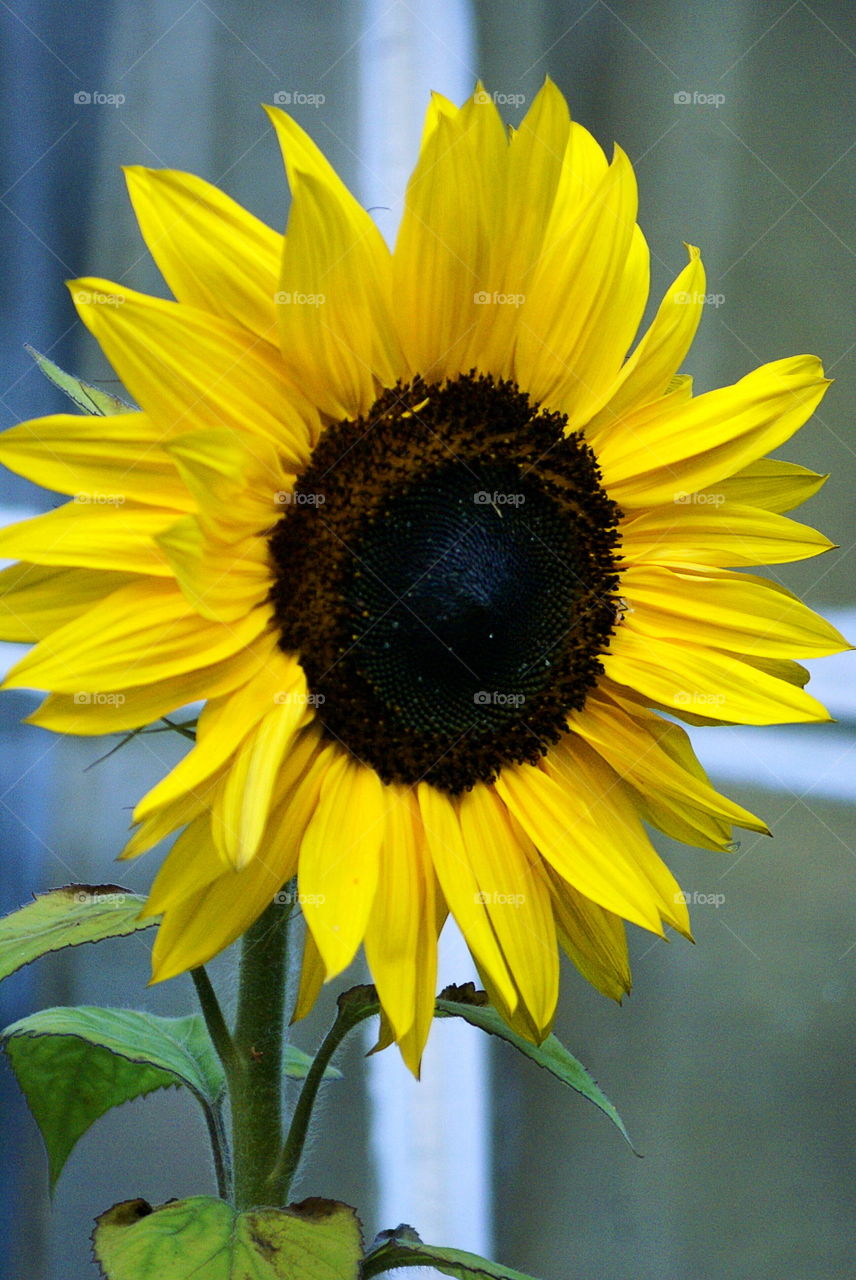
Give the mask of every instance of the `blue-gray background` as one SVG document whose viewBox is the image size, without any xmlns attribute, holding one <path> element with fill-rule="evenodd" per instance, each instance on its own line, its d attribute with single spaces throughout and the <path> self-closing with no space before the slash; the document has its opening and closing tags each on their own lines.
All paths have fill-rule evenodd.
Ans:
<svg viewBox="0 0 856 1280">
<path fill-rule="evenodd" d="M 807 729 L 782 739 L 716 730 L 748 779 L 728 788 L 772 823 L 775 841 L 747 836 L 734 858 L 668 847 L 670 862 L 686 889 L 725 900 L 693 909 L 697 947 L 633 936 L 636 989 L 622 1010 L 608 1004 L 568 971 L 557 1029 L 617 1101 L 645 1159 L 631 1156 L 602 1120 L 508 1053 L 492 1060 L 497 1256 L 551 1280 L 853 1280 L 853 1028 L 856 950 L 852 721 Z M 558 81 L 576 115 L 607 146 L 618 140 L 636 164 L 656 297 L 685 262 L 682 240 L 702 245 L 716 304 L 708 308 L 687 366 L 701 390 L 736 379 L 763 361 L 803 351 L 819 353 L 837 381 L 811 425 L 782 453 L 833 477 L 805 512 L 842 550 L 775 574 L 819 609 L 853 609 L 856 347 L 854 222 L 856 10 L 842 3 L 572 3 L 543 0 L 475 0 L 475 65 L 490 90 L 530 100 L 546 73 Z M 283 91 L 324 95 L 323 106 L 294 109 L 346 178 L 356 183 L 372 4 L 158 0 L 142 7 L 127 0 L 0 2 L 2 40 L 0 426 L 65 407 L 31 368 L 21 345 L 28 341 L 78 372 L 111 377 L 76 320 L 62 281 L 88 272 L 162 292 L 137 236 L 118 165 L 128 162 L 186 168 L 216 182 L 278 228 L 288 208 L 276 145 L 258 104 Z M 92 1216 L 116 1200 L 141 1194 L 154 1202 L 211 1188 L 197 1172 L 205 1135 L 188 1102 L 172 1092 L 130 1106 L 100 1122 L 73 1153 L 50 1209 L 44 1162 L 31 1122 L 4 1065 L 0 1071 L 0 1272 L 14 1280 L 64 1280 L 96 1274 L 85 1242 Z M 22 693 L 0 700 L 0 910 L 16 907 L 31 890 L 73 880 L 111 880 L 132 803 L 181 749 L 158 738 L 83 772 L 104 747 L 17 727 L 32 702 Z M 190 999 L 186 979 L 146 992 L 148 935 L 40 964 L 0 988 L 2 1024 L 45 1003 L 142 1003 L 161 1012 L 182 1011 Z M 358 1203 L 374 1231 L 372 1181 L 364 1160 L 366 1111 L 355 1048 L 348 1080 L 330 1100 L 305 1190 Z M 4 475 L 0 495 L 6 516 L 52 503 L 32 487 Z M 132 888 L 147 888 L 157 857 L 119 873 Z M 125 96 L 121 106 L 75 103 L 80 91 Z M 379 92 L 371 107 L 379 127 L 397 105 Z M 853 676 L 841 666 L 842 707 L 853 706 Z M 390 2 L 430 26 L 431 8 Z M 300 1031 L 307 1044 L 317 1035 L 320 1017 Z M 717 105 L 680 96 L 717 95 Z"/>
</svg>

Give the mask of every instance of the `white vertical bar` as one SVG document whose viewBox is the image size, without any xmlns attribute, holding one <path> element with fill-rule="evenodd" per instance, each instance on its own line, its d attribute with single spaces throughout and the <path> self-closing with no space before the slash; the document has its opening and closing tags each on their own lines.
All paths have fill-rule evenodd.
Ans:
<svg viewBox="0 0 856 1280">
<path fill-rule="evenodd" d="M 421 1082 L 414 1081 L 393 1049 L 368 1060 L 372 1147 L 378 1194 L 378 1227 L 389 1228 L 407 1221 L 427 1242 L 491 1253 L 490 1184 L 490 1148 L 486 1039 L 472 1028 L 451 1019 L 434 1024 L 423 1062 Z M 418 7 L 398 0 L 364 0 L 362 8 L 360 114 L 360 196 L 391 243 L 400 219 L 405 185 L 417 157 L 425 109 L 433 89 L 459 103 L 473 91 L 476 78 L 471 7 L 467 0 L 442 0 Z M 442 937 L 440 987 L 450 982 L 465 982 L 476 977 L 467 949 L 453 924 Z"/>
<path fill-rule="evenodd" d="M 439 91 L 459 104 L 473 91 L 477 77 L 473 47 L 474 34 L 469 0 L 437 0 L 429 6 L 402 0 L 362 0 L 363 21 L 360 42 L 360 169 L 359 194 L 390 243 L 394 237 L 400 219 L 406 183 L 417 157 L 425 112 L 432 91 Z"/>
<path fill-rule="evenodd" d="M 487 1038 L 467 1024 L 453 1019 L 434 1022 L 422 1065 L 422 1079 L 415 1082 L 394 1049 L 368 1059 L 372 1146 L 378 1194 L 379 1225 L 386 1228 L 409 1222 L 426 1242 L 491 1255 L 492 1243 Z M 441 938 L 440 988 L 451 982 L 478 981 L 470 957 L 457 929 L 452 924 Z"/>
</svg>

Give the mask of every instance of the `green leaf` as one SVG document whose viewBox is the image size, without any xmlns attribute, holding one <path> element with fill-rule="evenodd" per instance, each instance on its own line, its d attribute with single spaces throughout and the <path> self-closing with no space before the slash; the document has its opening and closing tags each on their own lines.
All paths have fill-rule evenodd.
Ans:
<svg viewBox="0 0 856 1280">
<path fill-rule="evenodd" d="M 157 918 L 139 919 L 139 913 L 146 899 L 116 885 L 71 884 L 36 897 L 34 901 L 0 920 L 0 980 L 40 956 L 72 946 L 130 934 L 157 924 Z"/>
<path fill-rule="evenodd" d="M 78 408 L 89 414 L 102 416 L 136 411 L 133 407 L 118 397 L 61 370 L 56 364 L 27 344 L 25 348 L 35 361 L 41 371 L 49 381 L 68 396 Z"/>
<path fill-rule="evenodd" d="M 457 1280 L 533 1280 L 529 1275 L 496 1264 L 478 1255 L 464 1251 L 437 1247 L 423 1244 L 411 1227 L 401 1226 L 390 1232 L 382 1232 L 378 1238 L 382 1242 L 367 1255 L 363 1263 L 362 1280 L 368 1280 L 372 1277 L 396 1268 L 419 1267 L 430 1267 Z"/>
<path fill-rule="evenodd" d="M 284 1060 L 284 1069 L 287 1076 L 293 1079 L 305 1079 L 314 1060 L 313 1056 L 306 1053 L 295 1046 L 287 1045 L 285 1049 Z M 342 1079 L 342 1074 L 338 1069 L 328 1066 L 323 1073 L 323 1079 Z"/>
<path fill-rule="evenodd" d="M 143 1199 L 119 1203 L 98 1218 L 93 1236 L 94 1255 L 107 1280 L 358 1280 L 362 1252 L 360 1226 L 353 1209 L 339 1202 L 311 1199 L 285 1209 L 261 1209 L 239 1213 L 223 1201 L 207 1197 L 193 1197 L 152 1209 Z"/>
<path fill-rule="evenodd" d="M 538 1046 L 514 1032 L 491 1005 L 485 992 L 476 991 L 472 983 L 459 987 L 447 987 L 436 1001 L 436 1015 L 442 1017 L 460 1017 L 475 1026 L 506 1041 L 531 1060 L 593 1103 L 614 1123 L 636 1154 L 620 1115 L 579 1061 L 565 1048 L 555 1035 L 551 1034 Z"/>
<path fill-rule="evenodd" d="M 46 1144 L 52 1189 L 74 1145 L 95 1120 L 111 1108 L 163 1087 L 187 1086 L 205 1109 L 215 1106 L 225 1091 L 224 1075 L 201 1015 L 170 1019 L 131 1010 L 79 1007 L 48 1009 L 32 1014 L 4 1029 L 0 1040 Z"/>
</svg>

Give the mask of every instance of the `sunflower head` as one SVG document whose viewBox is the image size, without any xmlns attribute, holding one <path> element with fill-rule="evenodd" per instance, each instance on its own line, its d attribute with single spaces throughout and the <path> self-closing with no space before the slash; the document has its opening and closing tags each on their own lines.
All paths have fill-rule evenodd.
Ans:
<svg viewBox="0 0 856 1280">
<path fill-rule="evenodd" d="M 697 396 L 682 369 L 706 293 L 696 248 L 634 345 L 649 290 L 632 165 L 617 147 L 611 162 L 548 81 L 516 132 L 506 131 L 489 96 L 478 92 L 461 108 L 434 97 L 393 250 L 305 133 L 279 109 L 269 111 L 282 147 L 292 199 L 286 234 L 270 229 L 200 178 L 168 170 L 128 170 L 129 189 L 143 235 L 176 299 L 167 302 L 95 279 L 71 284 L 80 313 L 140 408 L 96 419 L 62 414 L 18 425 L 0 440 L 0 457 L 14 470 L 78 500 L 2 532 L 0 553 L 21 561 L 3 573 L 5 636 L 36 643 L 6 681 L 48 691 L 33 721 L 60 732 L 95 734 L 136 728 L 192 702 L 204 701 L 194 747 L 136 807 L 128 858 L 180 831 L 154 883 L 148 911 L 164 914 L 154 951 L 154 977 L 164 979 L 205 961 L 240 935 L 293 876 L 307 926 L 299 1013 L 363 945 L 391 1034 L 416 1070 L 433 1015 L 438 935 L 451 913 L 492 999 L 513 1028 L 536 1041 L 548 1033 L 556 1009 L 560 949 L 598 989 L 618 999 L 630 986 L 624 924 L 690 932 L 683 894 L 651 843 L 648 827 L 705 847 L 727 850 L 734 825 L 764 832 L 764 823 L 711 788 L 678 721 L 755 724 L 827 719 L 794 660 L 841 650 L 843 638 L 786 591 L 744 569 L 819 554 L 832 544 L 783 513 L 815 492 L 823 478 L 767 456 L 805 422 L 827 388 L 818 360 L 804 355 L 762 366 L 732 386 Z"/>
</svg>

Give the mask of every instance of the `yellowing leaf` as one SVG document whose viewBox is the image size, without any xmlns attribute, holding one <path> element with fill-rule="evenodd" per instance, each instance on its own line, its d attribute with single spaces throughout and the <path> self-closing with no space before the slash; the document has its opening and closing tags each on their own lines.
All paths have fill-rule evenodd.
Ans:
<svg viewBox="0 0 856 1280">
<path fill-rule="evenodd" d="M 239 1213 L 220 1199 L 194 1196 L 153 1209 L 143 1200 L 124 1201 L 99 1216 L 93 1236 L 94 1253 L 106 1280 L 359 1280 L 362 1249 L 360 1226 L 353 1209 L 339 1202 L 311 1199 L 283 1210 L 268 1208 Z"/>
</svg>

